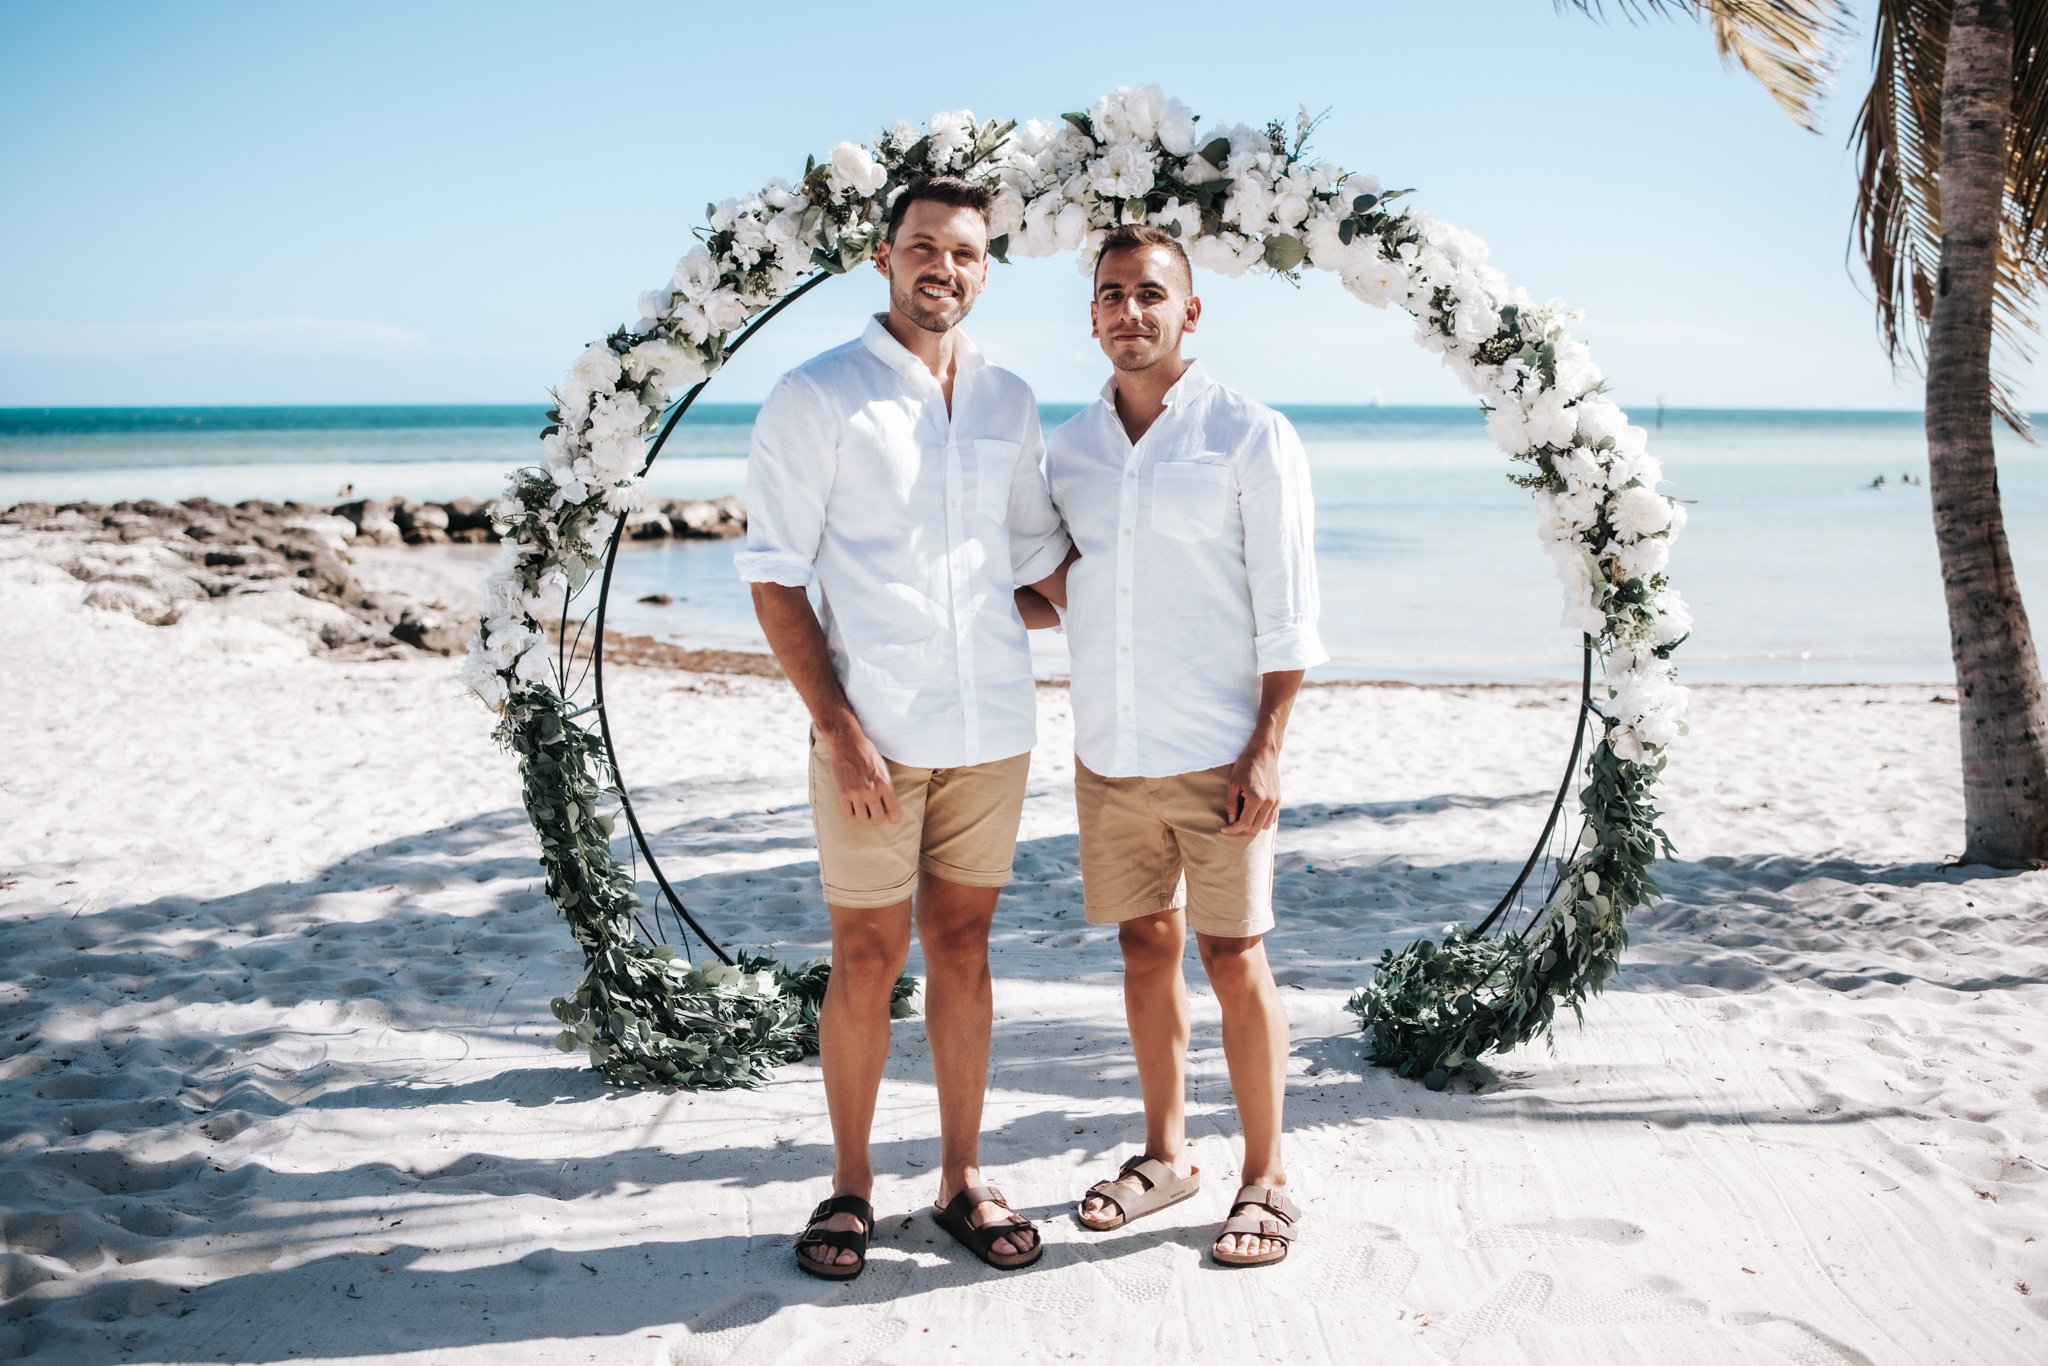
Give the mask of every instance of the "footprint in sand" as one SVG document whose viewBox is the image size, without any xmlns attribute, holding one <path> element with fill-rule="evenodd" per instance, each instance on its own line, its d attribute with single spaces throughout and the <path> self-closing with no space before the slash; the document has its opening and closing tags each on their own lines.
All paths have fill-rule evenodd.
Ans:
<svg viewBox="0 0 2048 1366">
<path fill-rule="evenodd" d="M 1444 1316 L 1442 1323 L 1460 1344 L 1496 1337 L 1517 1337 L 1532 1323 L 1572 1327 L 1605 1326 L 1703 1316 L 1707 1309 L 1701 1302 L 1681 1296 L 1679 1284 L 1659 1276 L 1620 1293 L 1595 1296 L 1559 1296 L 1552 1276 L 1524 1270 L 1513 1275 L 1476 1308 Z"/>
<path fill-rule="evenodd" d="M 1301 1251 L 1288 1258 L 1305 1257 L 1302 1273 L 1310 1296 L 1315 1301 L 1356 1303 L 1370 1300 L 1396 1304 L 1420 1267 L 1421 1259 L 1396 1230 L 1378 1225 L 1365 1225 L 1351 1231 L 1332 1230 L 1332 1236 L 1303 1241 Z"/>
<path fill-rule="evenodd" d="M 1768 1313 L 1747 1313 L 1730 1316 L 1730 1321 L 1746 1329 L 1745 1338 L 1796 1366 L 1873 1366 L 1872 1358 L 1800 1321 Z M 1746 1349 L 1742 1354 L 1746 1359 L 1757 1360 L 1753 1352 Z"/>
<path fill-rule="evenodd" d="M 721 1366 L 732 1359 L 743 1341 L 775 1312 L 781 1302 L 771 1295 L 760 1292 L 747 1292 L 712 1308 L 689 1322 L 689 1336 L 670 1351 L 671 1366 Z"/>
<path fill-rule="evenodd" d="M 1622 1220 L 1598 1217 L 1586 1218 L 1546 1220 L 1481 1229 L 1469 1238 L 1467 1245 L 1475 1250 L 1552 1248 L 1587 1243 L 1621 1246 L 1643 1241 L 1646 1231 L 1638 1225 Z"/>
</svg>

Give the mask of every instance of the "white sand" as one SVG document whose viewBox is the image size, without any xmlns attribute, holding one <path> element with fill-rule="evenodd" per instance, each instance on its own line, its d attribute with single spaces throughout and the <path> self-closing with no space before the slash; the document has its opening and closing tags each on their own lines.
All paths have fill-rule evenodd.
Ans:
<svg viewBox="0 0 2048 1366">
<path fill-rule="evenodd" d="M 1481 1090 L 1437 1095 L 1364 1066 L 1346 998 L 1382 949 L 1476 912 L 1528 847 L 1560 769 L 1570 701 L 1560 689 L 1330 688 L 1306 696 L 1294 722 L 1275 956 L 1296 1030 L 1289 1169 L 1308 1215 L 1295 1256 L 1276 1270 L 1222 1272 L 1202 1255 L 1233 1181 L 1233 1127 L 1212 999 L 1197 990 L 1193 1111 L 1204 1194 L 1118 1235 L 1084 1235 L 1062 1211 L 1130 1148 L 1137 1111 L 1110 939 L 1080 923 L 1065 693 L 1048 688 L 1016 883 L 999 912 L 996 1061 L 984 1145 L 989 1175 L 1047 1225 L 1048 1254 L 1029 1272 L 984 1271 L 917 1213 L 934 1192 L 934 1119 L 920 1024 L 901 1024 L 877 1127 L 881 1232 L 867 1275 L 845 1287 L 801 1277 L 787 1243 L 824 1186 L 829 1144 L 816 1065 L 791 1066 L 758 1093 L 617 1092 L 545 1045 L 579 960 L 540 887 L 513 766 L 443 663 L 314 660 L 296 636 L 219 611 L 161 629 L 80 606 L 81 586 L 0 533 L 9 755 L 0 784 L 0 1096 L 0 1352 L 49 1361 L 906 1362 L 1169 1359 L 1532 1362 L 2022 1362 L 2048 1359 L 2048 876 L 1944 867 L 1961 840 L 1953 710 L 1934 688 L 1708 689 L 1664 793 L 1680 855 L 1609 994 Z M 806 959 L 825 944 L 800 767 L 802 716 L 779 682 L 619 670 L 613 680 L 625 767 L 687 901 L 733 944 Z"/>
</svg>

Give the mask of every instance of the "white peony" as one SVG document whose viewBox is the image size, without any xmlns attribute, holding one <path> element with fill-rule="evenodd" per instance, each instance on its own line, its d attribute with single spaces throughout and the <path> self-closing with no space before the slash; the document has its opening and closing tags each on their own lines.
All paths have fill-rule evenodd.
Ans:
<svg viewBox="0 0 2048 1366">
<path fill-rule="evenodd" d="M 681 347 L 666 339 L 657 337 L 637 343 L 622 360 L 625 372 L 637 382 L 651 379 L 660 388 L 671 392 L 694 384 L 707 377 L 709 371 L 701 354 L 694 349 Z"/>
<path fill-rule="evenodd" d="M 1068 202 L 1060 208 L 1054 222 L 1055 245 L 1057 250 L 1078 250 L 1083 244 L 1089 229 L 1087 213 L 1079 204 Z"/>
<path fill-rule="evenodd" d="M 1141 198 L 1150 193 L 1157 178 L 1158 163 L 1156 155 L 1149 147 L 1127 142 L 1115 147 L 1095 163 L 1090 173 L 1090 183 L 1099 195 L 1108 199 Z"/>
<path fill-rule="evenodd" d="M 1097 101 L 1088 114 L 1099 140 L 1112 145 L 1151 143 L 1157 136 L 1161 119 L 1166 110 L 1166 99 L 1158 86 L 1122 86 Z"/>
<path fill-rule="evenodd" d="M 1510 455 L 1519 454 L 1538 444 L 1532 441 L 1525 407 L 1513 396 L 1505 396 L 1486 415 L 1486 424 L 1489 435 L 1503 452 Z"/>
<path fill-rule="evenodd" d="M 1196 142 L 1195 116 L 1181 101 L 1169 98 L 1165 102 L 1158 120 L 1157 138 L 1164 150 L 1175 156 L 1188 156 L 1194 151 Z"/>
<path fill-rule="evenodd" d="M 1184 244 L 1193 266 L 1228 276 L 1241 276 L 1245 271 L 1243 252 L 1247 239 L 1236 233 L 1227 231 L 1202 237 Z"/>
<path fill-rule="evenodd" d="M 989 234 L 991 239 L 1014 234 L 1023 222 L 1025 211 L 1025 199 L 1015 187 L 1005 185 L 993 198 L 990 211 Z"/>
<path fill-rule="evenodd" d="M 673 283 L 676 291 L 684 299 L 694 303 L 706 297 L 720 286 L 720 268 L 706 248 L 700 246 L 693 249 L 678 262 L 673 274 Z"/>
<path fill-rule="evenodd" d="M 1605 552 L 1614 555 L 1625 579 L 1647 579 L 1663 571 L 1669 562 L 1670 542 L 1666 537 L 1648 537 L 1629 544 L 1609 543 Z"/>
<path fill-rule="evenodd" d="M 1672 503 L 1668 498 L 1645 486 L 1637 485 L 1620 490 L 1608 504 L 1608 516 L 1617 539 L 1626 542 L 1657 534 L 1666 530 L 1672 523 Z"/>
</svg>

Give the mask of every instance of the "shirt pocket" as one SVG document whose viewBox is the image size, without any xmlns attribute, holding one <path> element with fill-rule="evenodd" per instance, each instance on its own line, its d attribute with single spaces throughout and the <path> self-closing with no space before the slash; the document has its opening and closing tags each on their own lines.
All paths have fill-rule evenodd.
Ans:
<svg viewBox="0 0 2048 1366">
<path fill-rule="evenodd" d="M 1008 523 L 1011 488 L 1021 447 L 1017 442 L 994 438 L 974 438 L 973 445 L 977 483 L 977 507 L 983 517 L 1001 524 Z"/>
<path fill-rule="evenodd" d="M 1223 529 L 1233 482 L 1229 468 L 1216 463 L 1181 461 L 1155 465 L 1152 474 L 1151 529 L 1177 541 L 1192 542 L 1215 538 Z"/>
</svg>

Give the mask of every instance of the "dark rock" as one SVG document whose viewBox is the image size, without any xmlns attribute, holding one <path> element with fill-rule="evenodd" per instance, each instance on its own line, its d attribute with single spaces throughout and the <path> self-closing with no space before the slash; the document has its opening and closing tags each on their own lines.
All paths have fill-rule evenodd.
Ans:
<svg viewBox="0 0 2048 1366">
<path fill-rule="evenodd" d="M 452 537 L 457 533 L 475 530 L 492 531 L 489 513 L 490 503 L 478 498 L 463 496 L 441 505 L 447 519 L 446 529 Z"/>
<path fill-rule="evenodd" d="M 653 509 L 643 509 L 629 514 L 624 520 L 624 530 L 627 538 L 634 541 L 668 539 L 674 534 L 670 519 L 660 511 Z"/>
<path fill-rule="evenodd" d="M 19 525 L 38 525 L 57 517 L 59 510 L 55 505 L 41 502 L 22 502 L 0 513 L 0 524 Z"/>
<path fill-rule="evenodd" d="M 665 607 L 673 604 L 674 600 L 672 594 L 658 593 L 640 597 L 636 600 L 641 604 Z"/>
<path fill-rule="evenodd" d="M 363 499 L 336 505 L 331 512 L 356 525 L 358 538 L 372 544 L 390 545 L 399 543 L 403 538 L 403 534 L 393 515 L 391 504 L 383 500 Z"/>
<path fill-rule="evenodd" d="M 471 527 L 460 530 L 455 530 L 448 533 L 448 539 L 452 542 L 468 544 L 482 544 L 495 542 L 498 538 L 494 530 L 490 528 Z"/>
<path fill-rule="evenodd" d="M 416 648 L 441 655 L 454 655 L 464 650 L 469 632 L 467 625 L 453 619 L 414 605 L 406 609 L 389 631 L 393 637 Z"/>
<path fill-rule="evenodd" d="M 413 544 L 445 542 L 448 538 L 448 513 L 441 506 L 429 503 L 421 504 L 399 501 L 394 503 L 393 517 L 406 543 Z"/>
</svg>

